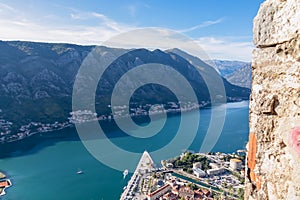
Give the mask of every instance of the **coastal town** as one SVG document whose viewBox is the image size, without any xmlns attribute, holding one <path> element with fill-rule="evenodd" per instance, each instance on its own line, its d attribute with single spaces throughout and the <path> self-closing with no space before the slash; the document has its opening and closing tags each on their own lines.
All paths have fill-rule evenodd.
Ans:
<svg viewBox="0 0 300 200">
<path fill-rule="evenodd" d="M 0 196 L 2 196 L 6 194 L 5 189 L 11 186 L 12 186 L 11 180 L 7 178 L 5 174 L 2 172 L 0 172 Z"/>
<path fill-rule="evenodd" d="M 158 199 L 165 200 L 173 200 L 182 199 L 199 200 L 204 199 L 209 200 L 218 199 L 222 200 L 243 199 L 244 195 L 244 179 L 245 173 L 244 169 L 245 157 L 246 155 L 244 150 L 240 150 L 232 154 L 218 153 L 210 153 L 206 154 L 202 153 L 196 153 L 186 152 L 177 157 L 161 161 L 162 168 L 157 168 L 148 152 L 145 151 L 138 165 L 127 186 L 125 187 L 120 199 L 125 200 L 133 199 L 154 200 Z"/>
<path fill-rule="evenodd" d="M 206 106 L 210 103 L 203 101 L 199 103 L 187 102 L 169 102 L 165 104 L 157 105 L 148 104 L 142 105 L 131 105 L 130 108 L 126 105 L 118 105 L 114 106 L 108 105 L 106 106 L 111 112 L 103 114 L 98 114 L 89 110 L 81 110 L 73 111 L 69 113 L 70 117 L 61 121 L 60 122 L 56 121 L 52 123 L 32 122 L 20 126 L 17 130 L 13 130 L 13 122 L 7 121 L 0 114 L 0 138 L 0 143 L 14 142 L 39 133 L 43 133 L 60 130 L 69 127 L 73 126 L 77 123 L 84 123 L 92 121 L 112 120 L 114 119 L 128 117 L 141 117 L 149 115 L 156 115 L 164 113 L 172 113 L 185 112 L 198 109 Z M 0 113 L 2 112 L 0 109 Z"/>
</svg>

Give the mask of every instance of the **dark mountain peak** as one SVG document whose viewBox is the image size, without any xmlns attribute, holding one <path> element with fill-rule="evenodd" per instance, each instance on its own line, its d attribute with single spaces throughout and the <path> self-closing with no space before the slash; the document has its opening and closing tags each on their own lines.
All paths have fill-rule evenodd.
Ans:
<svg viewBox="0 0 300 200">
<path fill-rule="evenodd" d="M 153 53 L 158 54 L 165 54 L 165 52 L 159 49 L 156 49 L 152 51 Z"/>
<path fill-rule="evenodd" d="M 178 48 L 171 48 L 173 49 L 168 49 L 164 51 L 169 53 L 171 52 L 172 53 L 180 53 L 178 54 L 182 53 L 186 53 L 184 51 Z"/>
</svg>

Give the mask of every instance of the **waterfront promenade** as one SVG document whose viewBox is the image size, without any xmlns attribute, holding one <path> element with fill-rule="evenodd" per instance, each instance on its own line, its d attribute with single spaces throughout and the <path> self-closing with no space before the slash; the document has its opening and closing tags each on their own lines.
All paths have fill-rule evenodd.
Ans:
<svg viewBox="0 0 300 200">
<path fill-rule="evenodd" d="M 135 169 L 134 173 L 128 183 L 121 196 L 120 200 L 139 199 L 143 199 L 144 195 L 143 194 L 139 192 L 140 182 L 143 175 L 153 170 L 154 168 L 154 163 L 150 155 L 147 151 L 144 151 L 144 152 L 138 164 L 136 169 Z"/>
</svg>

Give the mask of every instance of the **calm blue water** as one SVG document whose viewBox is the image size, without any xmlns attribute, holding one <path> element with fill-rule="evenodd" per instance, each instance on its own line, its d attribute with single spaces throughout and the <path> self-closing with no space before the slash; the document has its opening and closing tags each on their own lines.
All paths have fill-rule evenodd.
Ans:
<svg viewBox="0 0 300 200">
<path fill-rule="evenodd" d="M 75 139 L 67 139 L 47 138 L 47 142 L 42 142 L 33 148 L 29 148 L 24 152 L 15 152 L 10 156 L 0 159 L 0 169 L 6 172 L 12 180 L 14 186 L 7 190 L 7 194 L 1 199 L 6 200 L 50 200 L 57 199 L 102 200 L 100 199 L 108 200 L 119 199 L 121 193 L 123 188 L 131 176 L 129 174 L 124 181 L 122 172 L 112 169 L 103 164 L 90 155 L 81 142 Z M 227 104 L 227 112 L 226 119 L 221 136 L 212 151 L 231 152 L 245 148 L 246 142 L 248 138 L 248 102 Z M 143 140 L 126 136 L 119 130 L 110 130 L 109 136 L 111 141 L 124 149 L 136 152 L 143 152 L 144 148 L 151 152 L 164 146 L 173 138 L 179 123 L 180 115 L 168 119 L 164 128 L 159 134 L 159 136 Z M 211 109 L 202 109 L 200 113 L 201 118 L 197 135 L 189 149 L 193 151 L 199 151 L 210 120 Z M 184 113 L 192 123 L 197 111 Z M 120 165 L 129 160 L 135 165 L 138 161 L 125 158 L 120 161 Z M 157 163 L 161 159 L 167 159 L 164 154 L 154 158 Z M 174 148 L 174 156 L 183 150 Z M 80 168 L 85 173 L 80 175 L 76 173 Z M 63 131 L 75 132 L 75 129 Z M 27 143 L 21 144 L 26 145 Z"/>
</svg>

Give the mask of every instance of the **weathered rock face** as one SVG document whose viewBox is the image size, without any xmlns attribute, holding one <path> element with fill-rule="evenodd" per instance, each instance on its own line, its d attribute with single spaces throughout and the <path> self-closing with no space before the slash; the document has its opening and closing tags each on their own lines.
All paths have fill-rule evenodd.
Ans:
<svg viewBox="0 0 300 200">
<path fill-rule="evenodd" d="M 252 60 L 253 76 L 252 91 L 250 105 L 250 139 L 248 147 L 248 170 L 245 199 L 300 199 L 300 111 L 300 0 L 268 0 L 262 4 L 254 22 L 254 42 L 257 48 L 253 52 L 253 62 Z"/>
</svg>

